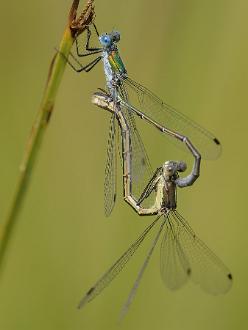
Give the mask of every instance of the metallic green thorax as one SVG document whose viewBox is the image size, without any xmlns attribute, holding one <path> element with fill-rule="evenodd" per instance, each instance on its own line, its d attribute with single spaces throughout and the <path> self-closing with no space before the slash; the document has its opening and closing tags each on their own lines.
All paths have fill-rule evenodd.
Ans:
<svg viewBox="0 0 248 330">
<path fill-rule="evenodd" d="M 111 51 L 108 55 L 109 62 L 114 73 L 115 72 L 117 71 L 122 74 L 128 73 L 127 72 L 124 65 L 122 60 L 120 56 L 119 55 L 118 51 L 114 50 L 115 51 Z"/>
</svg>

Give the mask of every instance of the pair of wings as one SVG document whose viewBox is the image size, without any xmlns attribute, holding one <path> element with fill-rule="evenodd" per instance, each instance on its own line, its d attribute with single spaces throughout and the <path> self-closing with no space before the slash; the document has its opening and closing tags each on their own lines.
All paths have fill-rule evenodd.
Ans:
<svg viewBox="0 0 248 330">
<path fill-rule="evenodd" d="M 102 292 L 121 271 L 137 250 L 148 234 L 162 218 L 161 225 L 143 264 L 123 310 L 123 314 L 125 314 L 136 292 L 143 274 L 147 266 L 152 253 L 162 231 L 164 231 L 164 235 L 161 243 L 160 260 L 160 264 L 161 276 L 165 284 L 169 289 L 174 290 L 182 287 L 189 278 L 201 287 L 205 291 L 212 294 L 224 294 L 231 288 L 232 282 L 232 276 L 229 270 L 219 258 L 197 237 L 188 223 L 177 211 L 172 210 L 164 214 L 160 215 L 154 220 L 128 249 L 87 292 L 80 302 L 79 307 L 80 308 L 93 299 Z"/>
<path fill-rule="evenodd" d="M 133 196 L 138 199 L 146 186 L 152 175 L 152 169 L 142 140 L 136 126 L 135 119 L 138 116 L 134 109 L 137 109 L 150 118 L 162 126 L 189 138 L 191 142 L 201 154 L 204 159 L 217 159 L 221 152 L 221 145 L 218 139 L 211 133 L 184 115 L 165 103 L 148 89 L 129 78 L 125 78 L 120 85 L 116 87 L 116 95 L 125 102 L 120 102 L 121 110 L 124 114 L 130 129 L 132 157 L 131 169 Z M 116 173 L 118 146 L 117 139 L 119 129 L 115 119 L 115 115 L 113 114 L 110 121 L 107 155 L 107 161 L 105 170 L 104 195 L 105 215 L 109 216 L 113 209 L 116 197 Z M 168 140 L 179 146 L 183 147 L 183 143 L 165 134 Z M 131 107 L 127 106 L 131 103 Z"/>
</svg>

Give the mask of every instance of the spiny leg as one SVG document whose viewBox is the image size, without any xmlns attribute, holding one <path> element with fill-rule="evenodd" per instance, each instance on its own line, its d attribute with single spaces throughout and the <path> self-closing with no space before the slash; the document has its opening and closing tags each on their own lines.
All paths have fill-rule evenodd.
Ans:
<svg viewBox="0 0 248 330">
<path fill-rule="evenodd" d="M 75 57 L 71 52 L 70 55 L 80 67 L 81 68 L 76 68 L 76 66 L 70 61 L 69 60 L 62 52 L 59 52 L 59 53 L 65 60 L 75 72 L 79 73 L 83 71 L 88 72 L 100 61 L 102 57 L 100 56 L 99 56 L 89 63 L 87 65 L 83 66 L 82 65 Z"/>
<path fill-rule="evenodd" d="M 97 52 L 101 52 L 102 50 L 102 48 L 98 47 L 90 47 L 89 42 L 90 44 L 91 32 L 91 31 L 89 27 L 87 27 L 87 39 L 86 43 L 85 48 L 89 53 L 80 53 L 78 41 L 78 37 L 77 36 L 75 40 L 76 44 L 76 48 L 77 54 L 78 57 L 82 57 L 87 56 L 93 54 Z M 95 30 L 95 32 L 96 30 L 98 35 L 99 35 L 97 30 L 96 29 L 95 25 L 94 24 Z"/>
<path fill-rule="evenodd" d="M 162 167 L 158 167 L 153 176 L 149 182 L 148 183 L 141 195 L 137 202 L 137 205 L 140 205 L 151 193 L 154 190 L 158 177 L 161 173 Z"/>
</svg>

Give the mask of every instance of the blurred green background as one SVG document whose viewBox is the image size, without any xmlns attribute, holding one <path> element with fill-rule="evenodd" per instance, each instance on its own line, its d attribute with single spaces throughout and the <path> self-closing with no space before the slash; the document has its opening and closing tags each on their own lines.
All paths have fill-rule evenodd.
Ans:
<svg viewBox="0 0 248 330">
<path fill-rule="evenodd" d="M 79 299 L 95 281 L 121 254 L 151 221 L 151 218 L 139 218 L 122 200 L 120 183 L 117 204 L 110 218 L 105 219 L 103 209 L 103 186 L 109 114 L 101 112 L 90 103 L 91 94 L 99 87 L 105 87 L 102 66 L 98 65 L 90 74 L 77 75 L 67 68 L 57 99 L 56 107 L 49 126 L 22 212 L 9 246 L 6 265 L 0 281 L 0 330 L 34 330 L 125 329 L 215 330 L 226 329 L 247 329 L 247 295 L 248 291 L 247 240 L 248 225 L 246 204 L 247 188 L 246 176 L 247 154 L 247 95 L 248 71 L 247 20 L 248 2 L 244 0 L 232 1 L 222 0 L 212 1 L 181 0 L 151 1 L 146 0 L 106 1 L 97 0 L 96 4 L 97 24 L 100 33 L 116 29 L 121 32 L 120 50 L 130 76 L 155 92 L 169 103 L 216 134 L 223 144 L 222 157 L 216 161 L 202 161 L 201 177 L 193 187 L 178 191 L 178 209 L 188 220 L 197 233 L 231 269 L 234 277 L 233 287 L 227 295 L 215 297 L 208 295 L 191 283 L 175 293 L 164 288 L 159 271 L 159 245 L 155 252 L 128 315 L 121 325 L 117 325 L 119 311 L 132 285 L 149 244 L 149 239 L 118 278 L 102 294 L 80 311 L 75 308 Z M 64 1 L 1 1 L 1 59 L 0 89 L 1 93 L 0 142 L 1 157 L 0 168 L 0 223 L 5 218 L 18 174 L 18 168 L 30 129 L 41 99 L 50 61 L 62 35 L 71 1 L 65 0 Z M 142 123 L 141 131 L 154 168 L 169 159 L 191 159 L 184 153 L 177 150 L 153 129 Z"/>
</svg>

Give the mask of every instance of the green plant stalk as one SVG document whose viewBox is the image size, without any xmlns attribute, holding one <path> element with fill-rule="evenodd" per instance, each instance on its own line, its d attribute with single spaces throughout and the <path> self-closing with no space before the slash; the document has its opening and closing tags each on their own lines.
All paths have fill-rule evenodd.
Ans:
<svg viewBox="0 0 248 330">
<path fill-rule="evenodd" d="M 73 44 L 76 30 L 72 31 L 70 26 L 75 18 L 76 12 L 79 2 L 79 0 L 74 0 L 69 16 L 69 21 L 62 38 L 59 50 L 55 55 L 51 63 L 46 86 L 42 101 L 29 136 L 25 150 L 23 159 L 20 166 L 18 179 L 15 190 L 13 199 L 4 223 L 0 226 L 0 270 L 2 267 L 3 261 L 12 232 L 17 219 L 20 213 L 27 190 L 30 183 L 34 167 L 49 121 L 54 107 L 56 95 L 65 69 L 66 63 L 65 58 L 58 53 L 63 53 L 65 57 L 68 57 L 71 48 Z M 89 25 L 94 17 L 92 1 L 88 1 L 86 9 L 90 2 L 91 12 L 85 12 L 85 14 L 89 16 L 87 22 Z M 80 27 L 80 33 L 84 30 L 82 24 Z"/>
</svg>

